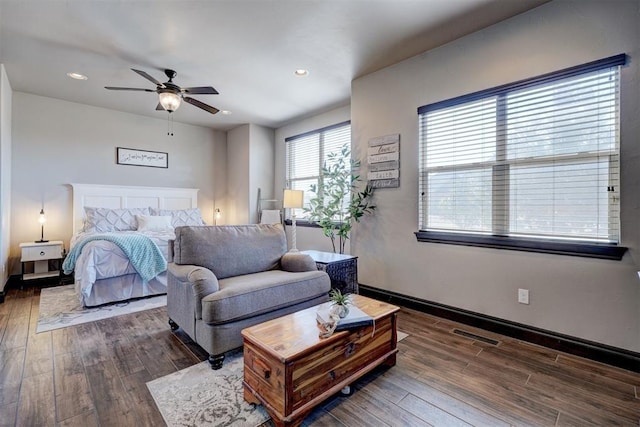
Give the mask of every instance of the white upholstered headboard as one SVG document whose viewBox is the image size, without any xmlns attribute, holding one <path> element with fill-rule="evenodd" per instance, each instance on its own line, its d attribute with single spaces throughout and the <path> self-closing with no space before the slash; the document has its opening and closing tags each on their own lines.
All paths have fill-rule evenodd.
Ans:
<svg viewBox="0 0 640 427">
<path fill-rule="evenodd" d="M 188 188 L 174 188 L 131 186 L 84 184 L 72 183 L 73 193 L 73 233 L 79 232 L 83 228 L 84 214 L 84 207 L 102 207 L 115 209 L 128 208 L 140 208 L 149 207 L 163 209 L 183 209 L 198 208 L 197 197 L 198 189 Z"/>
</svg>

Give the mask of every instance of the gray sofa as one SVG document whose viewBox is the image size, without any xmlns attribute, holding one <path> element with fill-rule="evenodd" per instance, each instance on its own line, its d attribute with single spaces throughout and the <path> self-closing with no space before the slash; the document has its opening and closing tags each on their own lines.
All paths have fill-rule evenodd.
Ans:
<svg viewBox="0 0 640 427">
<path fill-rule="evenodd" d="M 197 343 L 210 354 L 209 361 L 213 369 L 219 369 L 222 365 L 225 352 L 242 346 L 241 329 L 327 301 L 331 285 L 327 273 L 317 270 L 315 262 L 306 254 L 287 252 L 286 235 L 282 224 L 265 225 L 211 226 L 176 227 L 175 231 L 176 237 L 173 242 L 172 259 L 168 266 L 167 310 L 172 331 L 180 327 Z"/>
</svg>

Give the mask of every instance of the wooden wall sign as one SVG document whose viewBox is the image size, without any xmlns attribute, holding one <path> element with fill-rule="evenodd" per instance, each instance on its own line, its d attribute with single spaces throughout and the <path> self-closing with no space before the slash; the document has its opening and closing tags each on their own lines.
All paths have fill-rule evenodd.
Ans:
<svg viewBox="0 0 640 427">
<path fill-rule="evenodd" d="M 390 135 L 372 138 L 368 142 L 368 173 L 367 178 L 370 184 L 375 188 L 395 188 L 399 187 L 399 174 L 400 134 Z"/>
</svg>

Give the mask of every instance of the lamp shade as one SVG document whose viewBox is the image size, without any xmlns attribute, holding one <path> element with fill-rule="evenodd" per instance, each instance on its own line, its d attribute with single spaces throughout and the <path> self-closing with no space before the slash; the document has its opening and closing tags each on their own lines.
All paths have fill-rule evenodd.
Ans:
<svg viewBox="0 0 640 427">
<path fill-rule="evenodd" d="M 283 207 L 286 208 L 298 209 L 303 207 L 304 199 L 304 190 L 295 190 L 285 189 L 284 194 Z"/>
<path fill-rule="evenodd" d="M 159 101 L 162 106 L 166 111 L 171 112 L 176 111 L 179 107 L 181 103 L 181 97 L 175 93 L 170 91 L 164 92 L 159 92 Z"/>
</svg>

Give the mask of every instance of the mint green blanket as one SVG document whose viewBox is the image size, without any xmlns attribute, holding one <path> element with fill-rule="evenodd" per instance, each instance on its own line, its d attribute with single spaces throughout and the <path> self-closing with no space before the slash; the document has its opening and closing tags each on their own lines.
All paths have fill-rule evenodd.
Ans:
<svg viewBox="0 0 640 427">
<path fill-rule="evenodd" d="M 113 233 L 106 233 L 102 234 L 93 234 L 85 237 L 79 242 L 75 244 L 68 254 L 63 264 L 63 269 L 65 274 L 69 274 L 74 270 L 77 259 L 85 245 L 91 241 L 100 240 L 110 241 L 120 248 L 129 259 L 132 265 L 141 277 L 145 283 L 149 281 L 167 269 L 167 263 L 158 246 L 148 237 L 142 234 L 136 233 L 115 234 Z"/>
</svg>

